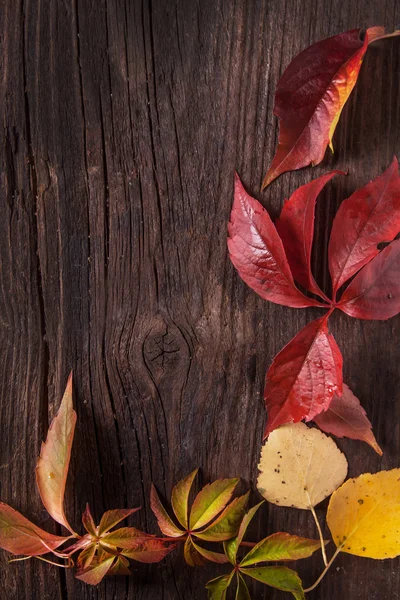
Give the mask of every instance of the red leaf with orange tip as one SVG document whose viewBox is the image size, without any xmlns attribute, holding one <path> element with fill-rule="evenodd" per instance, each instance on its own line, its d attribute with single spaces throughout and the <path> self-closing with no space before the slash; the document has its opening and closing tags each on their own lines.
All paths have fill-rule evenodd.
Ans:
<svg viewBox="0 0 400 600">
<path fill-rule="evenodd" d="M 333 336 L 329 333 L 327 323 L 327 316 L 310 323 L 297 334 L 283 349 L 275 358 L 266 376 L 265 399 L 268 416 L 268 420 L 264 436 L 266 437 L 275 429 L 283 424 L 292 422 L 296 423 L 304 419 L 309 422 L 318 414 L 328 408 L 335 392 L 341 395 L 342 389 L 342 356 Z"/>
<path fill-rule="evenodd" d="M 237 174 L 235 180 L 235 188 L 234 203 L 228 228 L 229 233 L 228 246 L 230 257 L 240 276 L 247 284 L 263 298 L 279 304 L 298 308 L 312 306 L 322 306 L 318 301 L 306 297 L 296 288 L 283 245 L 278 233 L 267 212 L 258 201 L 247 194 Z"/>
<path fill-rule="evenodd" d="M 342 202 L 334 220 L 329 243 L 329 266 L 333 284 L 334 293 L 360 269 L 380 252 L 377 247 L 379 243 L 392 241 L 400 231 L 400 180 L 397 160 L 395 156 L 390 166 L 383 174 L 352 194 L 348 199 Z"/>
<path fill-rule="evenodd" d="M 0 547 L 13 554 L 31 556 L 39 556 L 50 552 L 56 549 L 71 538 L 54 535 L 43 530 L 32 523 L 21 514 L 6 504 L 0 502 Z"/>
<path fill-rule="evenodd" d="M 326 184 L 337 174 L 345 174 L 340 171 L 332 171 L 297 189 L 285 203 L 280 216 L 276 223 L 276 228 L 282 240 L 288 261 L 295 280 L 305 288 L 314 293 L 324 298 L 326 297 L 316 282 L 311 271 L 311 257 L 314 232 L 315 206 L 317 197 Z"/>
<path fill-rule="evenodd" d="M 321 413 L 313 419 L 320 429 L 337 437 L 345 437 L 366 442 L 380 455 L 382 455 L 382 451 L 378 444 L 372 431 L 372 427 L 366 415 L 365 411 L 362 407 L 358 399 L 346 384 L 343 384 L 343 392 L 341 397 L 334 395 L 327 411 Z"/>
<path fill-rule="evenodd" d="M 47 510 L 52 517 L 72 533 L 74 533 L 66 518 L 64 511 L 64 495 L 70 460 L 75 427 L 77 417 L 72 405 L 72 372 L 69 377 L 65 392 L 58 412 L 49 428 L 46 441 L 42 445 L 41 452 L 36 469 L 36 481 L 42 501 Z"/>
<path fill-rule="evenodd" d="M 341 310 L 350 316 L 361 319 L 374 320 L 385 320 L 394 316 L 400 312 L 400 240 L 396 240 L 386 247 L 360 271 L 346 289 L 338 305 Z"/>
<path fill-rule="evenodd" d="M 370 42 L 385 36 L 383 27 L 372 27 L 367 30 L 362 41 L 360 29 L 355 29 L 315 43 L 296 56 L 286 69 L 281 78 L 276 89 L 274 113 L 280 120 L 279 142 L 277 151 L 263 183 L 263 189 L 284 172 L 311 165 L 318 165 L 322 160 L 329 143 L 332 149 L 332 138 L 342 110 L 356 83 L 364 55 Z"/>
</svg>

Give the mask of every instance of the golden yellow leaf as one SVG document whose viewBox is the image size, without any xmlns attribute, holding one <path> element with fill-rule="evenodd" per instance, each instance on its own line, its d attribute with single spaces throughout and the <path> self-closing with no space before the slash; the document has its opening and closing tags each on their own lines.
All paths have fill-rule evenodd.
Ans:
<svg viewBox="0 0 400 600">
<path fill-rule="evenodd" d="M 331 496 L 327 516 L 327 522 L 336 546 L 342 551 L 351 554 L 377 559 L 393 558 L 400 555 L 400 469 L 394 469 L 390 471 L 384 471 L 374 474 L 363 474 L 356 478 L 347 481 Z"/>
<path fill-rule="evenodd" d="M 281 506 L 290 506 L 309 510 L 330 495 L 346 479 L 348 466 L 346 458 L 336 445 L 333 440 L 315 428 L 309 428 L 303 423 L 285 425 L 273 431 L 262 448 L 257 486 L 260 493 L 268 501 Z"/>
</svg>

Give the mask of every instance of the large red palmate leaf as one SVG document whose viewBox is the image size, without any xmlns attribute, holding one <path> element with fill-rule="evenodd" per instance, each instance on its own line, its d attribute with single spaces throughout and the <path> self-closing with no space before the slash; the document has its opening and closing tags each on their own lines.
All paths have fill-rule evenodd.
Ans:
<svg viewBox="0 0 400 600">
<path fill-rule="evenodd" d="M 334 395 L 327 411 L 320 413 L 314 417 L 314 421 L 320 429 L 337 437 L 345 437 L 366 442 L 380 455 L 382 455 L 382 451 L 378 444 L 372 431 L 372 427 L 360 402 L 347 385 L 343 383 L 343 392 L 341 397 Z"/>
<path fill-rule="evenodd" d="M 259 202 L 246 192 L 237 174 L 235 180 L 235 186 L 234 203 L 228 228 L 229 234 L 228 245 L 230 257 L 240 276 L 248 285 L 262 297 L 275 303 L 297 308 L 322 305 L 315 300 L 306 297 L 296 288 L 281 240 L 269 215 Z"/>
<path fill-rule="evenodd" d="M 380 252 L 377 247 L 379 243 L 392 241 L 400 231 L 400 179 L 398 169 L 398 163 L 395 156 L 390 166 L 384 173 L 351 195 L 347 200 L 343 201 L 334 219 L 329 245 L 329 267 L 332 279 L 334 293 L 360 269 Z"/>
<path fill-rule="evenodd" d="M 326 184 L 337 174 L 345 174 L 340 171 L 332 171 L 297 189 L 285 203 L 280 216 L 276 223 L 276 228 L 282 240 L 288 261 L 295 280 L 305 288 L 314 293 L 324 298 L 326 297 L 316 282 L 311 271 L 311 257 L 314 232 L 315 206 L 318 195 Z"/>
<path fill-rule="evenodd" d="M 282 173 L 310 165 L 317 165 L 322 161 L 328 144 L 332 145 L 332 138 L 342 110 L 356 83 L 363 58 L 369 43 L 384 36 L 384 29 L 380 27 L 372 27 L 367 30 L 363 41 L 360 29 L 355 29 L 315 43 L 296 56 L 286 69 L 281 78 L 276 89 L 274 113 L 280 120 L 280 127 L 278 148 L 270 168 L 264 179 L 263 187 L 267 186 Z"/>
<path fill-rule="evenodd" d="M 338 305 L 341 310 L 350 316 L 361 319 L 374 320 L 385 320 L 394 316 L 400 312 L 400 240 L 396 240 L 386 247 L 367 264 L 363 268 L 355 277 L 346 289 Z"/>
<path fill-rule="evenodd" d="M 342 357 L 339 349 L 333 337 L 328 331 L 327 320 L 326 316 L 312 322 L 302 329 L 283 349 L 275 358 L 266 376 L 265 399 L 268 416 L 268 420 L 264 436 L 266 437 L 275 429 L 284 423 L 298 422 L 304 419 L 309 422 L 318 414 L 327 409 L 335 393 L 341 396 L 342 390 Z"/>
</svg>

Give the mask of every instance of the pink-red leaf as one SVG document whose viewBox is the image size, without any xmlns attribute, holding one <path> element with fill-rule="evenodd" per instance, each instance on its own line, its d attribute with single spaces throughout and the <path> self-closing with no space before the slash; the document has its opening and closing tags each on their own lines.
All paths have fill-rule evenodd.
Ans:
<svg viewBox="0 0 400 600">
<path fill-rule="evenodd" d="M 65 392 L 58 413 L 52 422 L 48 431 L 46 442 L 42 444 L 41 452 L 36 469 L 36 479 L 42 502 L 49 513 L 55 520 L 66 528 L 72 533 L 74 533 L 66 518 L 64 511 L 64 495 L 77 416 L 72 403 L 72 372 L 69 377 Z"/>
<path fill-rule="evenodd" d="M 318 302 L 303 295 L 295 285 L 282 242 L 268 213 L 257 200 L 251 197 L 245 190 L 238 176 L 236 174 L 234 201 L 228 230 L 229 234 L 228 247 L 231 260 L 243 280 L 264 299 L 280 304 L 293 307 L 321 306 Z"/>
<path fill-rule="evenodd" d="M 132 548 L 140 547 L 149 540 L 157 539 L 155 537 L 132 527 L 123 527 L 105 535 L 101 538 L 101 542 L 115 547 L 127 549 L 134 549 Z"/>
<path fill-rule="evenodd" d="M 6 504 L 0 502 L 0 547 L 13 554 L 31 556 L 40 556 L 56 549 L 71 538 L 54 535 L 43 530 L 32 523 L 21 514 Z"/>
<path fill-rule="evenodd" d="M 152 563 L 160 561 L 175 548 L 176 544 L 165 542 L 162 539 L 149 537 L 148 539 L 143 539 L 141 544 L 136 545 L 134 548 L 126 549 L 122 549 L 121 553 L 125 556 L 136 561 L 146 563 Z"/>
<path fill-rule="evenodd" d="M 108 573 L 109 576 L 117 575 L 130 576 L 131 572 L 129 568 L 129 561 L 123 557 L 122 556 L 118 556 L 114 564 L 111 568 Z"/>
<path fill-rule="evenodd" d="M 372 431 L 372 426 L 366 415 L 365 411 L 362 407 L 358 399 L 346 384 L 343 384 L 343 392 L 341 397 L 334 395 L 331 404 L 327 410 L 314 417 L 314 421 L 320 429 L 337 437 L 345 437 L 366 442 L 380 455 L 382 455 L 382 451 L 378 444 Z"/>
<path fill-rule="evenodd" d="M 282 240 L 288 261 L 295 280 L 305 288 L 321 297 L 325 297 L 313 276 L 311 270 L 311 257 L 314 232 L 315 206 L 317 198 L 324 186 L 337 174 L 345 174 L 340 171 L 332 171 L 297 189 L 285 203 L 280 216 L 276 223 L 277 230 Z"/>
<path fill-rule="evenodd" d="M 363 268 L 355 277 L 346 289 L 338 305 L 341 310 L 350 316 L 361 319 L 374 320 L 387 320 L 400 312 L 400 240 L 396 240 L 385 248 L 367 264 Z"/>
<path fill-rule="evenodd" d="M 151 488 L 150 497 L 150 502 L 151 508 L 157 519 L 158 525 L 163 534 L 170 537 L 178 537 L 183 536 L 185 532 L 178 528 L 172 520 L 165 509 L 160 500 L 154 485 L 152 484 Z"/>
<path fill-rule="evenodd" d="M 356 192 L 341 204 L 334 220 L 329 245 L 329 266 L 333 284 L 334 293 L 360 269 L 380 252 L 377 247 L 379 243 L 392 241 L 400 231 L 400 181 L 397 158 L 394 158 L 389 168 L 381 175 Z"/>
<path fill-rule="evenodd" d="M 265 437 L 282 424 L 304 420 L 309 421 L 322 411 L 327 409 L 335 393 L 342 394 L 342 356 L 333 336 L 329 333 L 327 323 L 327 316 L 310 323 L 297 334 L 283 349 L 275 358 L 266 376 L 265 399 L 268 416 L 268 420 L 265 432 Z"/>
<path fill-rule="evenodd" d="M 93 585 L 98 585 L 102 580 L 109 572 L 113 565 L 117 557 L 111 556 L 102 561 L 97 560 L 93 560 L 89 567 L 86 569 L 82 569 L 78 570 L 76 575 L 77 579 L 81 580 L 88 584 Z"/>
<path fill-rule="evenodd" d="M 135 508 L 131 509 L 116 509 L 105 512 L 102 517 L 99 525 L 98 532 L 99 535 L 102 535 L 107 532 L 129 516 L 139 510 L 139 508 Z"/>
<path fill-rule="evenodd" d="M 186 530 L 188 527 L 188 503 L 190 491 L 194 480 L 198 472 L 198 468 L 179 482 L 172 490 L 171 502 L 173 510 L 179 522 Z"/>
<path fill-rule="evenodd" d="M 356 83 L 363 58 L 369 43 L 384 36 L 384 30 L 380 26 L 367 29 L 364 40 L 360 39 L 361 30 L 355 29 L 324 40 L 312 45 L 299 54 L 287 67 L 278 84 L 275 96 L 274 114 L 280 119 L 279 143 L 277 151 L 263 183 L 263 188 L 284 172 L 304 167 L 310 164 L 317 165 L 322 161 L 328 144 L 332 145 L 332 138 L 342 110 Z"/>
<path fill-rule="evenodd" d="M 96 536 L 97 534 L 96 530 L 96 526 L 92 515 L 90 509 L 89 504 L 86 504 L 86 508 L 85 511 L 82 516 L 82 522 L 87 532 L 93 536 Z"/>
</svg>

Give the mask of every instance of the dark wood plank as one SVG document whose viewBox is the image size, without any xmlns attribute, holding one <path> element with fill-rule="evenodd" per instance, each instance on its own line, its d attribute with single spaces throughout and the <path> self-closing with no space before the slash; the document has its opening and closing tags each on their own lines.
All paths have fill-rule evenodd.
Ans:
<svg viewBox="0 0 400 600">
<path fill-rule="evenodd" d="M 152 479 L 167 497 L 177 479 L 201 465 L 203 482 L 218 477 L 239 475 L 253 488 L 265 416 L 262 398 L 263 379 L 274 354 L 319 311 L 297 311 L 263 302 L 239 280 L 226 256 L 226 225 L 232 201 L 232 175 L 235 167 L 255 196 L 274 152 L 278 126 L 272 114 L 274 90 L 280 74 L 295 54 L 314 41 L 354 27 L 384 24 L 393 30 L 400 21 L 398 2 L 266 0 L 163 0 L 4 0 L 1 11 L 1 101 L 3 141 L 0 148 L 3 215 L 0 225 L 1 284 L 0 497 L 45 527 L 53 528 L 34 490 L 34 469 L 41 440 L 59 402 L 69 369 L 74 368 L 78 424 L 67 499 L 68 513 L 77 525 L 87 500 L 98 518 L 104 509 L 121 506 L 143 506 L 134 525 L 157 532 L 147 497 Z M 345 109 L 335 137 L 337 152 L 318 167 L 284 175 L 259 196 L 275 215 L 293 189 L 332 167 L 349 170 L 349 176 L 331 184 L 319 202 L 314 267 L 320 281 L 328 286 L 325 249 L 333 214 L 342 199 L 384 169 L 399 149 L 400 101 L 399 89 L 400 41 L 389 40 L 375 44 L 367 55 L 356 90 Z M 384 322 L 362 322 L 337 314 L 331 323 L 345 360 L 345 377 L 367 410 L 384 453 L 382 460 L 360 442 L 340 441 L 350 461 L 350 475 L 399 466 L 399 318 Z M 155 567 L 135 566 L 133 579 L 108 579 L 95 591 L 61 570 L 33 561 L 7 566 L 5 553 L 0 554 L 0 588 L 5 598 L 188 600 L 205 598 L 204 582 L 222 570 L 213 567 L 191 570 L 176 553 Z M 398 561 L 370 561 L 344 555 L 310 599 L 389 600 L 400 598 Z M 280 530 L 315 536 L 314 524 L 307 512 L 264 507 L 252 532 L 254 537 Z M 313 582 L 322 568 L 319 558 L 298 565 L 305 582 Z M 254 598 L 281 598 L 286 596 L 254 586 Z"/>
</svg>

